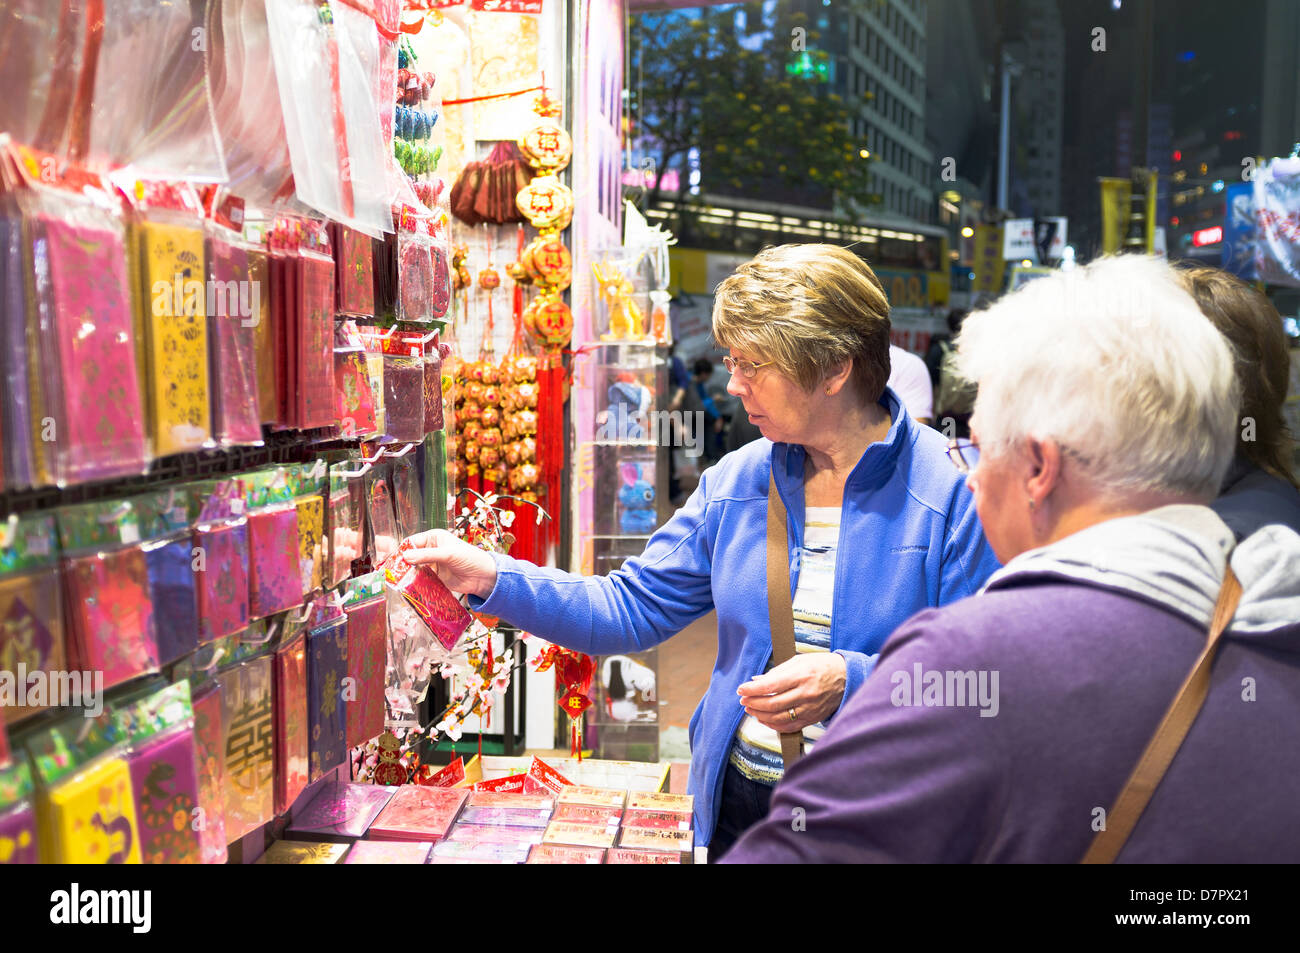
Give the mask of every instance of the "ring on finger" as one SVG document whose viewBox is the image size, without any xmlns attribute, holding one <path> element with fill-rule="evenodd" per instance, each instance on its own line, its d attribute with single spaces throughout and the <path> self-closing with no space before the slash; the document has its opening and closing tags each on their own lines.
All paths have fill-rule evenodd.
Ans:
<svg viewBox="0 0 1300 953">
<path fill-rule="evenodd" d="M 793 706 L 789 711 L 790 718 L 792 723 L 797 721 L 796 709 Z"/>
</svg>

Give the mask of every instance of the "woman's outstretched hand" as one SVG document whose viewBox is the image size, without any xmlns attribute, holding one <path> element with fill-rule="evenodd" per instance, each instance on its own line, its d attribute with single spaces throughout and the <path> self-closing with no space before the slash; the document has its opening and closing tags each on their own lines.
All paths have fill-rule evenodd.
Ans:
<svg viewBox="0 0 1300 953">
<path fill-rule="evenodd" d="M 451 590 L 486 598 L 495 586 L 497 574 L 495 562 L 490 554 L 459 539 L 446 530 L 439 529 L 407 537 L 400 545 L 400 558 L 413 565 L 426 565 L 433 569 L 443 583 Z"/>
</svg>

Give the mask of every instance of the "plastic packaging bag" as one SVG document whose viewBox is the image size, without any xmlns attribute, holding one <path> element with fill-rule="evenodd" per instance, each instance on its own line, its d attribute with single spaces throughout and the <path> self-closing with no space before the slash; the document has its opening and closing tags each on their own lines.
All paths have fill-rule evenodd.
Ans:
<svg viewBox="0 0 1300 953">
<path fill-rule="evenodd" d="M 336 393 L 336 419 L 341 436 L 369 439 L 378 434 L 374 400 L 367 365 L 366 352 L 356 325 L 351 321 L 343 321 L 335 327 L 334 366 L 334 381 Z"/>
<path fill-rule="evenodd" d="M 0 865 L 27 865 L 39 863 L 36 816 L 32 796 L 32 785 L 30 768 L 25 758 L 20 758 L 16 762 L 6 765 L 0 765 Z"/>
<path fill-rule="evenodd" d="M 244 629 L 250 622 L 250 602 L 249 535 L 242 489 L 236 479 L 197 485 L 191 494 L 191 505 L 196 509 L 195 547 L 203 560 L 198 573 L 198 598 L 201 644 L 207 644 Z"/>
<path fill-rule="evenodd" d="M 303 597 L 297 510 L 286 471 L 279 468 L 269 471 L 259 471 L 244 478 L 248 516 L 250 596 L 249 609 L 250 619 L 260 619 L 299 605 Z"/>
<path fill-rule="evenodd" d="M 10 133 L 19 141 L 48 152 L 63 153 L 83 58 L 87 0 L 53 3 L 48 0 L 7 0 L 0 9 L 0 88 L 6 92 L 0 99 L 0 128 Z"/>
<path fill-rule="evenodd" d="M 272 658 L 269 654 L 240 662 L 222 671 L 218 677 L 221 685 L 226 777 L 224 792 L 226 836 L 232 842 L 246 835 L 274 817 L 273 706 Z"/>
<path fill-rule="evenodd" d="M 316 599 L 311 608 L 310 630 L 307 636 L 309 759 L 309 780 L 313 782 L 346 761 L 346 715 L 342 684 L 347 672 L 347 618 L 342 609 L 333 599 Z"/>
<path fill-rule="evenodd" d="M 212 84 L 216 119 L 227 166 L 229 187 L 259 208 L 282 205 L 293 190 L 292 171 L 271 50 L 271 42 L 264 3 L 247 0 L 216 0 L 212 7 Z"/>
<path fill-rule="evenodd" d="M 15 202 L 10 196 L 0 195 L 0 429 L 3 433 L 3 472 L 5 485 L 12 490 L 27 489 L 36 478 L 30 405 L 27 329 L 27 293 L 24 268 L 22 222 Z"/>
<path fill-rule="evenodd" d="M 386 464 L 374 466 L 366 476 L 367 510 L 370 540 L 374 565 L 380 565 L 396 552 L 401 539 L 396 520 L 388 477 L 391 468 Z"/>
<path fill-rule="evenodd" d="M 375 237 L 392 228 L 378 104 L 374 100 L 365 61 L 378 61 L 378 42 L 373 20 L 341 3 L 323 9 L 312 0 L 265 0 L 275 71 L 298 199 L 331 218 Z M 322 10 L 332 11 L 332 24 Z"/>
<path fill-rule="evenodd" d="M 137 175 L 211 182 L 225 181 L 227 173 L 206 80 L 206 3 L 199 0 L 115 0 L 106 5 L 99 45 L 90 122 L 89 158 L 99 166 L 130 166 Z"/>
<path fill-rule="evenodd" d="M 425 434 L 424 368 L 422 356 L 408 354 L 384 353 L 385 415 L 386 436 L 392 441 L 408 443 L 422 441 Z"/>
<path fill-rule="evenodd" d="M 181 680 L 127 706 L 131 726 L 130 749 L 127 759 L 135 797 L 143 863 L 155 864 L 192 864 L 200 862 L 200 837 L 193 824 L 194 812 L 200 801 L 199 782 L 196 767 L 196 749 L 189 683 Z"/>
<path fill-rule="evenodd" d="M 385 435 L 387 422 L 386 407 L 386 387 L 384 381 L 383 333 L 374 327 L 364 326 L 358 328 L 364 346 L 367 372 L 372 396 L 374 400 L 375 432 Z"/>
<path fill-rule="evenodd" d="M 131 503 L 139 517 L 158 644 L 159 664 L 165 666 L 194 651 L 199 643 L 198 577 L 186 493 L 172 489 L 133 498 Z"/>
<path fill-rule="evenodd" d="M 65 628 L 55 522 L 53 515 L 35 514 L 0 522 L 0 620 L 0 671 L 18 673 L 21 664 L 29 676 L 36 672 L 53 673 L 65 670 Z M 44 706 L 6 705 L 2 710 L 4 722 L 10 725 L 41 710 Z"/>
<path fill-rule="evenodd" d="M 322 223 L 312 223 L 306 234 L 308 245 L 299 251 L 300 283 L 297 341 L 299 348 L 296 364 L 297 426 L 303 429 L 333 426 L 335 420 L 334 407 L 334 262 L 328 251 L 328 245 Z"/>
<path fill-rule="evenodd" d="M 400 320 L 410 322 L 426 322 L 432 320 L 432 306 L 434 294 L 434 276 L 431 249 L 433 240 L 416 226 L 416 230 L 398 229 L 398 273 L 399 279 L 398 316 Z"/>
<path fill-rule="evenodd" d="M 298 556 L 302 589 L 302 594 L 310 593 L 322 588 L 325 557 L 324 532 L 324 494 L 327 483 L 327 466 L 322 459 L 309 467 L 303 466 L 292 480 L 297 521 Z"/>
<path fill-rule="evenodd" d="M 364 234 L 340 225 L 331 225 L 331 239 L 336 261 L 337 297 L 336 314 L 359 318 L 373 317 L 375 312 L 372 239 Z"/>
<path fill-rule="evenodd" d="M 57 515 L 63 553 L 68 617 L 68 662 L 75 671 L 102 671 L 105 689 L 159 669 L 158 647 L 146 556 L 140 542 L 139 517 L 129 500 L 84 504 L 62 508 Z"/>
<path fill-rule="evenodd" d="M 208 319 L 212 389 L 212 428 L 214 438 L 223 446 L 263 444 L 259 404 L 257 331 L 261 318 L 261 294 L 264 287 L 250 275 L 249 245 L 241 241 L 235 232 L 210 223 L 207 229 L 208 280 L 215 306 Z"/>
<path fill-rule="evenodd" d="M 33 484 L 56 482 L 60 485 L 143 473 L 148 466 L 124 232 L 118 209 L 98 177 L 19 146 L 8 149 L 6 178 L 24 215 L 24 282 L 30 280 L 35 297 L 25 322 L 29 366 L 36 374 L 27 381 L 32 402 L 25 413 L 31 423 L 39 423 L 39 440 L 32 439 Z"/>
<path fill-rule="evenodd" d="M 258 415 L 261 423 L 274 424 L 277 419 L 276 388 L 276 352 L 271 305 L 272 290 L 268 252 L 264 246 L 253 246 L 248 248 L 248 278 L 251 287 L 259 288 L 257 298 L 260 308 L 254 328 L 256 358 Z"/>
<path fill-rule="evenodd" d="M 27 741 L 32 760 L 41 837 L 40 847 L 41 863 L 94 864 L 139 864 L 142 860 L 136 802 L 127 755 L 128 726 L 125 717 L 110 708 L 92 720 L 78 713 L 60 721 Z"/>
<path fill-rule="evenodd" d="M 215 682 L 193 692 L 192 702 L 195 724 L 196 762 L 198 777 L 199 806 L 204 823 L 200 827 L 200 861 L 205 864 L 224 864 L 228 857 L 226 834 L 224 798 L 225 778 L 225 738 L 222 728 L 222 707 L 220 684 Z"/>
<path fill-rule="evenodd" d="M 426 529 L 418 475 L 413 448 L 392 461 L 392 478 L 394 507 L 399 538 L 404 539 Z"/>
<path fill-rule="evenodd" d="M 347 617 L 347 673 L 353 680 L 356 692 L 355 699 L 348 702 L 346 717 L 346 746 L 352 749 L 380 735 L 384 729 L 384 683 L 387 643 L 387 614 L 383 591 L 383 574 L 377 571 L 349 581 L 343 592 L 344 611 Z"/>
<path fill-rule="evenodd" d="M 329 546 L 328 566 L 326 576 L 326 588 L 334 588 L 350 577 L 353 562 L 362 556 L 362 487 L 358 479 L 355 497 L 346 473 L 353 465 L 351 461 L 330 466 L 330 490 L 326 517 Z"/>
<path fill-rule="evenodd" d="M 300 625 L 291 626 L 286 621 L 285 630 L 275 654 L 274 668 L 275 756 L 275 810 L 278 815 L 287 811 L 308 784 L 309 759 L 307 709 L 307 669 L 305 634 Z"/>
<path fill-rule="evenodd" d="M 132 190 L 133 218 L 131 225 L 132 250 L 138 264 L 138 325 L 144 328 L 146 408 L 155 455 L 164 456 L 215 446 L 211 433 L 211 402 L 205 249 L 201 202 L 192 188 L 174 183 L 136 182 Z"/>
</svg>

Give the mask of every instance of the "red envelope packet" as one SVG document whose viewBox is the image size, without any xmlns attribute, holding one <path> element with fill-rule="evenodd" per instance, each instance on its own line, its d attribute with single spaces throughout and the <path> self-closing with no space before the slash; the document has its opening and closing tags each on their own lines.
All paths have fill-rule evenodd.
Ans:
<svg viewBox="0 0 1300 953">
<path fill-rule="evenodd" d="M 273 688 L 275 785 L 274 792 L 275 812 L 281 814 L 288 810 L 308 783 L 309 751 L 307 721 L 307 667 L 305 639 L 300 635 L 276 650 Z"/>
<path fill-rule="evenodd" d="M 399 789 L 370 827 L 367 837 L 374 840 L 398 840 L 437 841 L 445 836 L 469 794 L 465 789 L 405 785 Z"/>
<path fill-rule="evenodd" d="M 525 782 L 525 793 L 548 794 L 557 794 L 565 787 L 574 784 L 554 768 L 538 757 L 534 756 L 530 765 Z M 528 790 L 534 786 L 539 790 Z M 534 782 L 531 786 L 528 781 Z"/>
<path fill-rule="evenodd" d="M 194 697 L 192 702 L 195 721 L 196 765 L 198 772 L 199 807 L 203 810 L 203 823 L 199 829 L 200 849 L 200 862 L 207 864 L 225 864 L 228 858 L 224 807 L 225 767 L 225 738 L 222 726 L 222 695 L 218 684 Z"/>
<path fill-rule="evenodd" d="M 521 773 L 475 783 L 471 789 L 475 792 L 525 795 L 524 789 L 526 775 Z"/>
<path fill-rule="evenodd" d="M 605 849 L 599 848 L 570 847 L 550 844 L 540 844 L 533 847 L 526 863 L 531 864 L 599 864 L 604 863 Z"/>
<path fill-rule="evenodd" d="M 452 650 L 472 620 L 471 614 L 452 594 L 431 569 L 424 566 L 413 566 L 405 562 L 400 555 L 393 554 L 385 568 L 385 580 L 397 589 L 447 650 Z"/>
<path fill-rule="evenodd" d="M 143 550 L 136 545 L 120 550 L 70 558 L 66 562 L 67 607 L 69 636 L 76 649 L 76 668 L 104 672 L 104 688 L 111 688 L 139 675 L 158 670 L 158 656 L 153 609 L 148 582 L 147 562 Z"/>
<path fill-rule="evenodd" d="M 384 677 L 386 660 L 387 614 L 385 600 L 379 598 L 345 607 L 347 617 L 348 661 L 348 675 L 354 679 L 356 698 L 347 704 L 346 727 L 347 746 L 351 748 L 361 745 L 383 733 L 385 712 L 384 697 Z"/>
</svg>

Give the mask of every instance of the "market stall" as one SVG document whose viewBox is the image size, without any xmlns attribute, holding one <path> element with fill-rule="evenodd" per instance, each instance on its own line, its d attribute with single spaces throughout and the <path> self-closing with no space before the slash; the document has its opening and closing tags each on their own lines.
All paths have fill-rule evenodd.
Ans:
<svg viewBox="0 0 1300 953">
<path fill-rule="evenodd" d="M 621 55 L 600 57 L 594 88 L 585 62 L 602 26 L 621 23 L 622 5 L 548 0 L 335 0 L 73 3 L 0 2 L 0 77 L 15 94 L 0 102 L 0 436 L 0 614 L 0 863 L 213 863 L 335 858 L 343 852 L 311 843 L 344 840 L 349 862 L 516 860 L 670 862 L 690 857 L 690 808 L 625 768 L 528 759 L 506 771 L 492 757 L 557 745 L 580 759 L 597 664 L 469 612 L 431 573 L 401 560 L 402 540 L 435 527 L 540 563 L 569 564 L 573 529 L 571 428 L 593 425 L 569 404 L 590 373 L 581 346 L 633 312 L 644 285 L 611 291 L 595 249 L 617 245 Z M 642 334 L 649 353 L 628 365 L 653 370 L 656 337 Z M 599 196 L 583 184 L 594 162 L 604 170 Z"/>
</svg>

